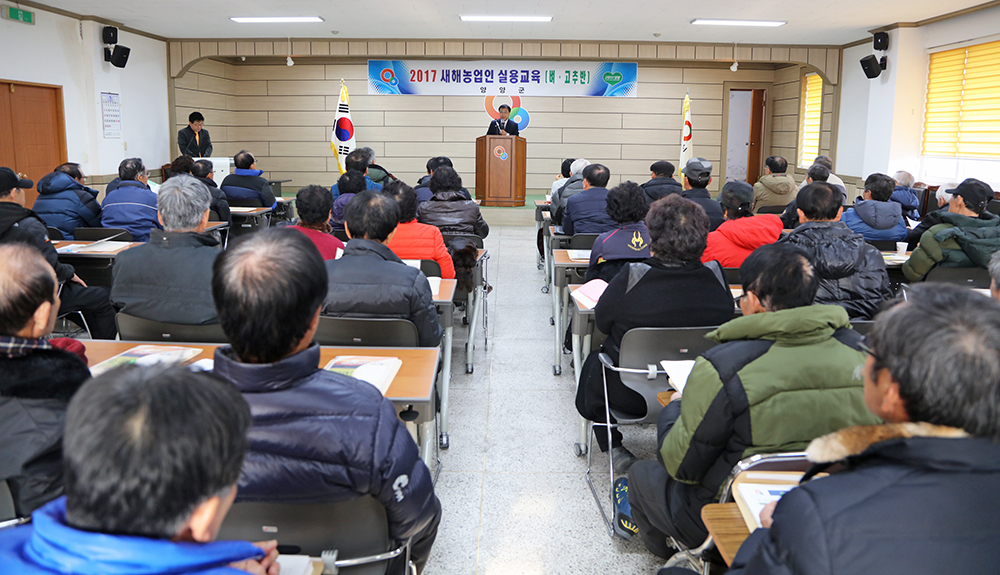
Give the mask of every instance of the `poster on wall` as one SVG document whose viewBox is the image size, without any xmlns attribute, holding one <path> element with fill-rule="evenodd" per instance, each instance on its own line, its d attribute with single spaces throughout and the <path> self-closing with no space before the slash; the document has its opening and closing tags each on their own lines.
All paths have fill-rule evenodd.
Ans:
<svg viewBox="0 0 1000 575">
<path fill-rule="evenodd" d="M 637 63 L 536 61 L 532 60 L 515 61 L 368 60 L 368 93 L 372 95 L 437 95 L 591 97 L 637 97 Z"/>
<path fill-rule="evenodd" d="M 103 128 L 104 132 L 104 138 L 120 139 L 122 136 L 122 125 L 120 95 L 116 93 L 111 93 L 102 92 L 101 97 Z"/>
</svg>

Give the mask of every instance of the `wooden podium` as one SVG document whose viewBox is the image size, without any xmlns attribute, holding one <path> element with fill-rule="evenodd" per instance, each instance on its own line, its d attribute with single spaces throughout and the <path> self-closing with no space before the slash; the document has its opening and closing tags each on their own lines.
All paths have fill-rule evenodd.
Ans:
<svg viewBox="0 0 1000 575">
<path fill-rule="evenodd" d="M 484 135 L 476 139 L 476 183 L 475 194 L 483 206 L 523 206 L 525 200 L 526 178 L 526 141 L 523 137 L 507 135 Z"/>
</svg>

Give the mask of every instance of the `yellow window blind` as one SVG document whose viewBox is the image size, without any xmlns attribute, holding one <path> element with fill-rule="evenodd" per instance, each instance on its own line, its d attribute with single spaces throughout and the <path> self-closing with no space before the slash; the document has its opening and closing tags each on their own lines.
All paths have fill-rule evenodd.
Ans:
<svg viewBox="0 0 1000 575">
<path fill-rule="evenodd" d="M 819 154 L 820 131 L 822 115 L 822 105 L 823 83 L 822 79 L 819 75 L 812 73 L 806 75 L 803 84 L 801 123 L 799 146 L 799 166 L 809 166 Z"/>
<path fill-rule="evenodd" d="M 1000 158 L 1000 41 L 930 54 L 930 58 L 923 141 L 923 154 L 929 156 L 977 158 Z"/>
</svg>

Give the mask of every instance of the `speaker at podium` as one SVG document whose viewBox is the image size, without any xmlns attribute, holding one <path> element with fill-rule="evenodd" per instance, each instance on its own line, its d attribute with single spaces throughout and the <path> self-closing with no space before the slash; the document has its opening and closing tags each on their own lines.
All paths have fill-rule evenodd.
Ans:
<svg viewBox="0 0 1000 575">
<path fill-rule="evenodd" d="M 480 200 L 482 206 L 523 206 L 525 201 L 526 179 L 526 141 L 523 137 L 508 135 L 484 135 L 476 139 L 476 198 Z"/>
</svg>

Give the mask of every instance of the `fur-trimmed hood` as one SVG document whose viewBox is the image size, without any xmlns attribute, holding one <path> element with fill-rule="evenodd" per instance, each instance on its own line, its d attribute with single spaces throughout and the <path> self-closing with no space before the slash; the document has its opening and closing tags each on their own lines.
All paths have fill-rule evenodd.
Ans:
<svg viewBox="0 0 1000 575">
<path fill-rule="evenodd" d="M 816 438 L 811 442 L 806 451 L 809 460 L 815 463 L 833 463 L 851 456 L 859 455 L 876 443 L 894 439 L 902 439 L 914 437 L 961 438 L 970 436 L 962 429 L 919 422 L 850 427 Z"/>
</svg>

